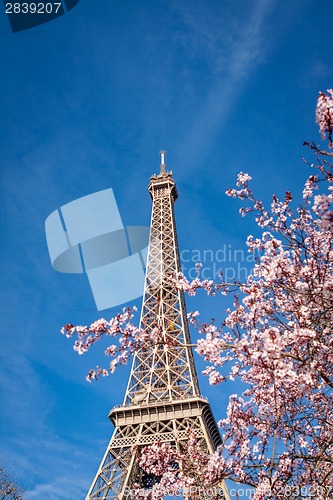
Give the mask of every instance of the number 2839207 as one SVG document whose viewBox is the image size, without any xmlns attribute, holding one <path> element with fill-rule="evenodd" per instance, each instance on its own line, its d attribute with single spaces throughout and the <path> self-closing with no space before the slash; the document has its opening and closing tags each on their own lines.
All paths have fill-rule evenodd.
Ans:
<svg viewBox="0 0 333 500">
<path fill-rule="evenodd" d="M 53 13 L 57 14 L 59 10 L 62 6 L 62 2 L 53 2 L 55 3 L 48 2 L 44 3 L 40 2 L 35 3 L 35 2 L 30 3 L 26 2 L 21 3 L 17 2 L 8 2 L 5 4 L 6 10 L 6 14 L 49 14 Z"/>
</svg>

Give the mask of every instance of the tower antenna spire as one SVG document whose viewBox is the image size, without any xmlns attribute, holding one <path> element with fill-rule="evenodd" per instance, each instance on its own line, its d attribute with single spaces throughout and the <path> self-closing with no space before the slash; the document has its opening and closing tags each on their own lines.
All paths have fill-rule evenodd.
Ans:
<svg viewBox="0 0 333 500">
<path fill-rule="evenodd" d="M 165 150 L 161 150 L 160 153 L 161 164 L 160 165 L 160 174 L 164 174 L 166 173 L 165 162 L 165 158 L 166 152 Z"/>
</svg>

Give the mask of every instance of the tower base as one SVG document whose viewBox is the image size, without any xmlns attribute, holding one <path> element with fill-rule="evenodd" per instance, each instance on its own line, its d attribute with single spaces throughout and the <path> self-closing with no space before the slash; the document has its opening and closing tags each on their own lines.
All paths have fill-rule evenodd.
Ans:
<svg viewBox="0 0 333 500">
<path fill-rule="evenodd" d="M 142 405 L 120 406 L 113 408 L 108 416 L 116 428 L 114 432 L 90 490 L 85 500 L 101 500 L 130 499 L 131 486 L 135 483 L 141 483 L 146 489 L 149 485 L 143 483 L 143 473 L 137 463 L 136 456 L 132 449 L 133 445 L 140 448 L 157 442 L 161 443 L 166 442 L 178 447 L 188 439 L 189 430 L 193 430 L 198 438 L 198 442 L 207 453 L 212 453 L 221 442 L 220 435 L 208 401 L 202 397 L 196 398 L 184 399 Z M 229 496 L 224 483 L 220 485 L 221 499 L 228 500 Z M 199 492 L 190 496 L 197 499 L 205 498 L 204 494 Z M 184 498 L 189 498 L 185 492 Z"/>
</svg>

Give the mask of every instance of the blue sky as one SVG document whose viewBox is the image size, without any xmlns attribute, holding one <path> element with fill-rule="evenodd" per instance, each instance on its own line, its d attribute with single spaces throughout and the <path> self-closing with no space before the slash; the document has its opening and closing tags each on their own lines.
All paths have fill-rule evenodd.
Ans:
<svg viewBox="0 0 333 500">
<path fill-rule="evenodd" d="M 151 203 L 147 188 L 150 175 L 159 171 L 159 149 L 167 149 L 166 166 L 173 171 L 179 190 L 176 212 L 180 246 L 189 252 L 211 250 L 214 256 L 220 248 L 245 251 L 244 240 L 256 227 L 238 214 L 239 204 L 224 194 L 240 170 L 251 173 L 257 195 L 268 202 L 272 193 L 280 195 L 286 190 L 300 192 L 307 173 L 301 156 L 312 157 L 302 146 L 303 141 L 320 140 L 314 118 L 317 93 L 333 86 L 333 40 L 331 24 L 333 9 L 332 0 L 292 0 L 238 0 L 146 1 L 82 0 L 65 16 L 35 28 L 13 34 L 3 10 L 0 16 L 1 52 L 1 266 L 2 316 L 0 382 L 1 461 L 20 478 L 27 500 L 64 500 L 83 499 L 96 471 L 113 429 L 107 418 L 109 408 L 122 402 L 130 367 L 122 369 L 112 377 L 88 385 L 84 376 L 100 359 L 101 350 L 79 357 L 59 331 L 64 323 L 87 324 L 101 316 L 112 317 L 118 310 L 97 312 L 86 276 L 55 273 L 50 263 L 44 232 L 45 218 L 59 206 L 96 191 L 112 187 L 125 225 L 149 225 Z M 201 376 L 202 394 L 208 395 L 217 419 L 224 417 L 228 393 L 236 392 L 234 385 L 211 388 Z M 221 318 L 227 303 L 216 300 L 203 302 L 203 316 Z M 196 300 L 188 301 L 188 309 L 197 308 Z M 238 263 L 232 258 L 228 266 L 236 268 Z"/>
</svg>

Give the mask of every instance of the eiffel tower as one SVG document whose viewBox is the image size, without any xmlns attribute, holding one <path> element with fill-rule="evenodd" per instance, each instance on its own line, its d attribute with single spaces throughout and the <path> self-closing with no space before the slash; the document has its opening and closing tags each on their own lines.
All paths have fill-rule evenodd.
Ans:
<svg viewBox="0 0 333 500">
<path fill-rule="evenodd" d="M 147 348 L 142 348 L 135 353 L 131 372 L 123 404 L 112 409 L 108 417 L 116 428 L 85 500 L 105 500 L 130 498 L 129 491 L 134 482 L 145 488 L 149 489 L 154 481 L 152 477 L 144 473 L 138 466 L 136 456 L 132 450 L 133 444 L 140 448 L 158 442 L 168 442 L 179 448 L 182 442 L 186 441 L 190 429 L 195 431 L 201 445 L 207 453 L 212 453 L 221 442 L 220 435 L 208 401 L 201 396 L 190 341 L 189 329 L 183 292 L 175 289 L 170 283 L 170 278 L 180 272 L 180 260 L 174 213 L 174 203 L 178 197 L 176 185 L 171 172 L 167 172 L 164 161 L 165 151 L 161 151 L 160 173 L 151 177 L 148 189 L 152 199 L 152 212 L 146 273 L 140 324 L 140 328 L 150 332 L 157 328 L 162 332 L 164 341 Z M 229 496 L 224 483 L 222 482 L 220 498 L 228 500 Z M 204 493 L 183 497 L 200 499 L 206 497 Z"/>
</svg>

